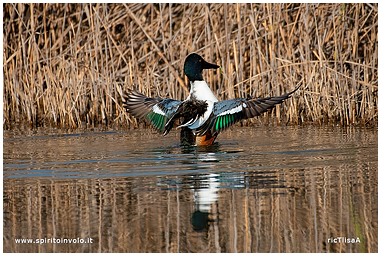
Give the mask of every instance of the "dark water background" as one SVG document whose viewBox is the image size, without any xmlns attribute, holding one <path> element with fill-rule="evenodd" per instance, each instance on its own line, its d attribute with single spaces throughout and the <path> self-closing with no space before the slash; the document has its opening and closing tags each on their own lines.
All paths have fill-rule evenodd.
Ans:
<svg viewBox="0 0 381 256">
<path fill-rule="evenodd" d="M 164 137 L 148 130 L 120 131 L 80 131 L 71 132 L 60 130 L 14 131 L 4 131 L 3 150 L 3 252 L 378 252 L 378 205 L 377 128 L 288 126 L 267 127 L 236 127 L 219 135 L 217 145 L 208 147 L 182 148 L 179 143 L 179 132 L 175 131 Z"/>
</svg>

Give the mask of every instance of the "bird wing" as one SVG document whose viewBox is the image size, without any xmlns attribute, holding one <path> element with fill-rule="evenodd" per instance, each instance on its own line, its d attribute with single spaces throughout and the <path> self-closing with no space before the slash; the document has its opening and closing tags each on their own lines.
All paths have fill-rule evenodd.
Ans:
<svg viewBox="0 0 381 256">
<path fill-rule="evenodd" d="M 300 86 L 293 91 L 284 95 L 279 96 L 275 97 L 270 97 L 253 99 L 249 98 L 241 98 L 229 100 L 221 101 L 214 103 L 213 110 L 208 120 L 199 128 L 195 132 L 202 136 L 209 130 L 211 131 L 212 135 L 214 135 L 236 123 L 241 120 L 248 119 L 259 115 L 267 111 L 272 108 L 276 105 L 281 103 L 297 90 Z"/>
<path fill-rule="evenodd" d="M 144 119 L 152 125 L 156 130 L 162 131 L 166 124 L 167 120 L 171 118 L 181 104 L 183 102 L 171 99 L 151 98 L 144 95 L 137 91 L 128 89 L 126 93 L 123 98 L 123 105 L 130 114 L 139 119 Z"/>
</svg>

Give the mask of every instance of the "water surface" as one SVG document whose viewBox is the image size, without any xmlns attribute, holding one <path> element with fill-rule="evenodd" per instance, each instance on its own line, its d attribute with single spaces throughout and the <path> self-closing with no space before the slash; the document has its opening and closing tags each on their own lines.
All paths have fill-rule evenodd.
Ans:
<svg viewBox="0 0 381 256">
<path fill-rule="evenodd" d="M 378 216 L 377 129 L 300 126 L 235 128 L 219 135 L 215 146 L 183 148 L 179 143 L 179 131 L 174 131 L 164 138 L 150 130 L 118 131 L 82 131 L 70 132 L 61 130 L 13 131 L 4 131 L 3 152 L 3 209 L 3 252 L 378 252 Z"/>
</svg>

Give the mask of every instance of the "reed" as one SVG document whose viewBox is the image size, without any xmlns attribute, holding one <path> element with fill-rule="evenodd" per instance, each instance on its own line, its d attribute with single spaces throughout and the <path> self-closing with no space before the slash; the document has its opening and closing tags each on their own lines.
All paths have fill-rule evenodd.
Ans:
<svg viewBox="0 0 381 256">
<path fill-rule="evenodd" d="M 250 125 L 254 122 L 270 123 L 330 123 L 370 125 L 377 125 L 378 115 L 378 4 L 172 4 L 3 4 L 3 125 L 6 130 L 26 122 L 31 126 L 49 125 L 72 128 L 102 125 L 111 126 L 123 126 L 136 125 L 136 121 L 122 107 L 121 94 L 124 89 L 135 87 L 146 95 L 186 99 L 188 90 L 183 70 L 184 59 L 190 52 L 197 52 L 210 62 L 217 63 L 222 67 L 218 72 L 204 71 L 204 77 L 220 100 L 249 96 L 257 97 L 276 96 L 290 91 L 301 83 L 302 87 L 293 97 L 262 117 L 243 122 Z"/>
</svg>

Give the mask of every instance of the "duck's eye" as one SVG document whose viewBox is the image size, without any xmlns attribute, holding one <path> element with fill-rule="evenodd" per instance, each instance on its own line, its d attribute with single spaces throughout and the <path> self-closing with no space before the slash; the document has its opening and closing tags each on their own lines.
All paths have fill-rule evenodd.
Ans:
<svg viewBox="0 0 381 256">
<path fill-rule="evenodd" d="M 199 62 L 203 61 L 201 60 L 200 58 Z"/>
</svg>

